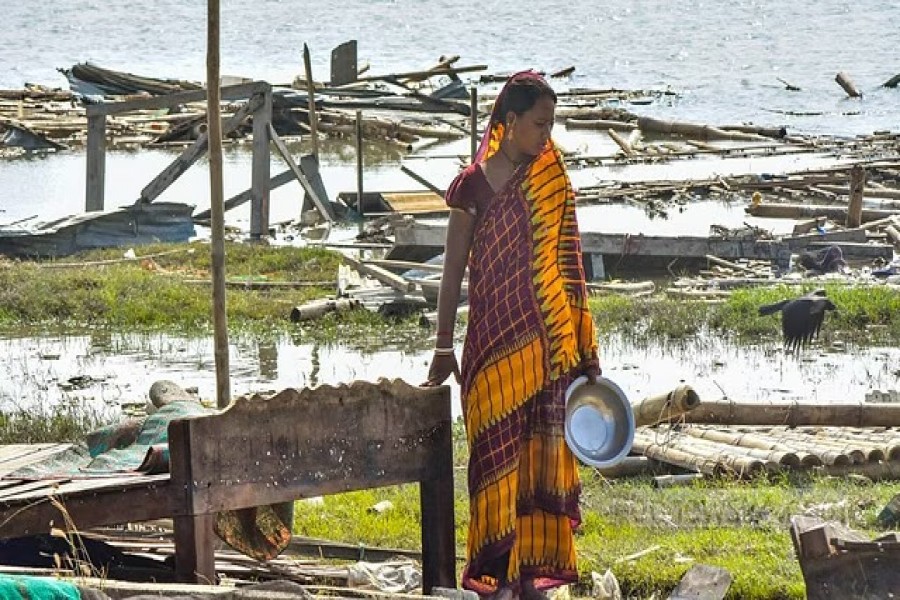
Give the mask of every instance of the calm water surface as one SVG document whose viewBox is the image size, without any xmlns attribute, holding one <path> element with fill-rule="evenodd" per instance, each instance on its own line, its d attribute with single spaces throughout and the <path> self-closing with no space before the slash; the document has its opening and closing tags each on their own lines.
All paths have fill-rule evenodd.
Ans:
<svg viewBox="0 0 900 600">
<path fill-rule="evenodd" d="M 683 342 L 642 345 L 615 335 L 600 340 L 604 374 L 616 382 L 632 400 L 669 391 L 684 382 L 694 387 L 702 398 L 709 401 L 727 398 L 737 402 L 861 402 L 867 391 L 896 389 L 900 380 L 900 349 L 883 347 L 828 350 L 813 348 L 800 357 L 785 356 L 775 345 L 737 346 L 716 337 Z M 185 387 L 196 386 L 202 398 L 214 400 L 216 384 L 212 340 L 161 335 L 117 335 L 105 334 L 50 337 L 0 338 L 0 350 L 7 359 L 0 363 L 0 411 L 16 407 L 39 409 L 72 402 L 100 413 L 119 414 L 121 405 L 145 402 L 152 382 L 168 378 Z M 266 344 L 254 340 L 230 343 L 231 382 L 233 394 L 345 382 L 358 379 L 399 378 L 416 385 L 426 379 L 431 354 L 418 348 L 381 347 L 372 351 L 348 345 L 315 345 L 284 339 Z M 461 414 L 458 385 L 452 385 L 454 415 Z M 73 382 L 82 384 L 71 390 Z"/>
</svg>

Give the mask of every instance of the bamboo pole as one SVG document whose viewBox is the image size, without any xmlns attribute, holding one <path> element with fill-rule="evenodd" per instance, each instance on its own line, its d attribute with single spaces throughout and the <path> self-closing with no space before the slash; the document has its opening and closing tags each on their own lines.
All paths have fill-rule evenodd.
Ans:
<svg viewBox="0 0 900 600">
<path fill-rule="evenodd" d="M 798 458 L 800 466 L 809 468 L 823 465 L 822 460 L 815 454 L 803 451 L 799 451 L 786 445 L 749 433 L 742 433 L 693 427 L 688 427 L 683 430 L 690 435 L 743 447 L 772 451 L 791 452 Z"/>
<path fill-rule="evenodd" d="M 648 397 L 632 404 L 636 426 L 651 426 L 663 422 L 675 420 L 700 405 L 700 398 L 694 389 L 687 385 L 682 385 L 667 393 Z"/>
<path fill-rule="evenodd" d="M 773 462 L 793 468 L 800 468 L 803 464 L 800 455 L 783 445 L 778 445 L 774 448 L 762 448 L 752 445 L 735 443 L 732 437 L 728 435 L 716 435 L 723 432 L 706 430 L 695 427 L 688 427 L 682 430 L 687 435 L 707 443 L 725 444 L 729 452 L 740 453 L 753 458 L 767 462 Z"/>
<path fill-rule="evenodd" d="M 217 407 L 224 408 L 230 404 L 229 364 L 225 278 L 224 218 L 223 166 L 222 159 L 222 128 L 220 114 L 220 89 L 219 85 L 220 69 L 219 46 L 220 11 L 219 0 L 208 0 L 207 53 L 207 120 L 211 207 L 211 254 L 213 289 L 214 354 L 216 367 L 216 387 Z"/>
<path fill-rule="evenodd" d="M 609 136 L 619 147 L 625 155 L 630 157 L 636 154 L 635 150 L 632 148 L 628 141 L 619 134 L 614 129 L 610 128 L 607 132 Z"/>
<path fill-rule="evenodd" d="M 312 147 L 311 153 L 318 162 L 319 156 L 317 114 L 315 103 L 315 87 L 312 73 L 310 52 L 306 43 L 303 44 L 303 56 L 308 98 L 308 114 Z"/>
<path fill-rule="evenodd" d="M 753 452 L 755 449 L 742 448 L 700 439 L 674 433 L 665 443 L 676 449 L 691 452 L 698 455 L 707 456 L 730 471 L 742 474 L 754 475 L 764 470 L 772 472 L 779 470 L 779 465 L 776 461 L 750 456 L 743 452 Z"/>
<path fill-rule="evenodd" d="M 880 426 L 893 427 L 900 423 L 900 404 L 797 404 L 770 404 L 723 402 L 701 402 L 698 407 L 684 414 L 683 418 L 686 422 L 693 423 L 728 425 L 781 425 L 786 426 L 815 425 L 836 425 L 861 427 L 872 426 Z"/>
<path fill-rule="evenodd" d="M 692 452 L 674 448 L 666 444 L 662 438 L 658 438 L 651 433 L 644 431 L 636 431 L 633 443 L 633 450 L 657 461 L 670 464 L 693 471 L 698 471 L 707 475 L 719 476 L 726 472 L 726 469 L 707 456 L 699 455 Z"/>
</svg>

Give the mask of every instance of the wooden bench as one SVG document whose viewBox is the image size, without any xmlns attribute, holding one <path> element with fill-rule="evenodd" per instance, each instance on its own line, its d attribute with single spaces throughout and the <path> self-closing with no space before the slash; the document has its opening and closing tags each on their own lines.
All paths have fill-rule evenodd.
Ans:
<svg viewBox="0 0 900 600">
<path fill-rule="evenodd" d="M 105 478 L 22 480 L 0 478 L 0 538 L 49 532 L 51 527 L 84 530 L 99 526 L 172 517 L 174 525 L 177 576 L 184 582 L 215 582 L 213 521 L 217 512 L 285 502 L 302 498 L 418 481 L 420 489 L 424 592 L 429 593 L 434 586 L 455 587 L 455 535 L 450 394 L 449 387 L 418 388 L 397 380 L 376 383 L 358 382 L 347 385 L 285 390 L 269 398 L 258 396 L 239 399 L 222 413 L 170 422 L 169 429 L 170 473 L 161 475 L 117 475 Z M 0 447 L 0 477 L 64 449 L 67 445 Z"/>
</svg>

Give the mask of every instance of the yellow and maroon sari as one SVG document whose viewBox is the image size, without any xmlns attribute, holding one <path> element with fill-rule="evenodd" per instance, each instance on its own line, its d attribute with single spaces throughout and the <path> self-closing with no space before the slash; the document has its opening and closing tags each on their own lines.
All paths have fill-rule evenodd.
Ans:
<svg viewBox="0 0 900 600">
<path fill-rule="evenodd" d="M 581 522 L 578 501 L 580 490 L 576 461 L 564 441 L 564 393 L 572 379 L 580 375 L 587 361 L 597 360 L 593 320 L 587 307 L 580 239 L 575 213 L 574 195 L 561 155 L 551 141 L 539 156 L 518 168 L 510 180 L 478 211 L 469 265 L 469 320 L 462 358 L 462 402 L 470 452 L 469 471 L 470 521 L 463 586 L 482 594 L 492 593 L 503 580 L 515 588 L 522 578 L 534 579 L 536 587 L 544 589 L 577 580 L 573 530 Z M 475 163 L 481 162 L 497 151 L 504 129 L 499 115 L 492 115 L 489 135 L 485 137 Z M 451 207 L 466 206 L 456 192 L 461 186 L 450 186 L 447 201 Z M 538 76 L 529 72 L 517 76 Z"/>
</svg>

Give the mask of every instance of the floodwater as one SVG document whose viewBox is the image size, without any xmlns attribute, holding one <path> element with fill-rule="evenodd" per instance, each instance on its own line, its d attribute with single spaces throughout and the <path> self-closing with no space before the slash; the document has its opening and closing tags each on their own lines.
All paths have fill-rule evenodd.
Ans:
<svg viewBox="0 0 900 600">
<path fill-rule="evenodd" d="M 641 344 L 617 335 L 600 339 L 604 375 L 616 382 L 632 400 L 666 392 L 683 383 L 690 385 L 707 401 L 727 399 L 737 402 L 786 402 L 849 403 L 862 402 L 869 391 L 897 389 L 900 378 L 900 349 L 884 347 L 825 349 L 814 346 L 798 357 L 783 354 L 777 343 L 741 347 L 715 336 L 676 342 Z M 16 409 L 43 410 L 62 404 L 80 406 L 96 414 L 120 414 L 122 407 L 145 403 L 152 382 L 166 378 L 186 387 L 196 387 L 202 398 L 214 401 L 216 386 L 212 339 L 155 335 L 102 333 L 44 337 L 13 337 L 0 339 L 0 351 L 7 359 L 0 363 L 0 410 Z M 420 348 L 379 347 L 373 351 L 342 344 L 309 344 L 286 337 L 274 342 L 232 341 L 230 346 L 231 386 L 233 395 L 353 381 L 396 377 L 417 385 L 426 379 L 431 353 Z M 459 387 L 452 383 L 453 415 L 460 416 Z"/>
<path fill-rule="evenodd" d="M 672 90 L 678 97 L 622 107 L 643 115 L 715 124 L 748 123 L 786 127 L 794 133 L 856 135 L 895 128 L 899 91 L 879 87 L 898 70 L 895 51 L 900 44 L 900 0 L 823 0 L 814 4 L 773 0 L 682 0 L 547 1 L 532 4 L 457 0 L 353 0 L 297 3 L 267 0 L 252 3 L 222 0 L 222 72 L 287 84 L 302 71 L 302 43 L 311 47 L 314 77 L 327 80 L 330 49 L 348 39 L 358 39 L 360 59 L 370 62 L 372 74 L 429 68 L 440 55 L 461 54 L 460 64 L 487 64 L 491 73 L 530 67 L 551 71 L 575 64 L 574 77 L 553 85 L 577 87 Z M 70 0 L 60 3 L 3 1 L 5 28 L 0 40 L 0 88 L 18 88 L 27 82 L 66 87 L 65 78 L 55 70 L 83 61 L 150 76 L 203 80 L 205 76 L 205 3 L 162 0 L 140 4 L 119 0 Z M 644 346 L 616 337 L 600 340 L 605 371 L 634 399 L 668 390 L 683 381 L 694 386 L 703 398 L 742 401 L 861 401 L 867 390 L 898 388 L 897 348 L 854 348 L 806 354 L 814 360 L 785 357 L 776 345 L 739 347 L 717 338 Z M 82 403 L 100 411 L 117 411 L 122 404 L 144 401 L 151 382 L 163 378 L 199 388 L 202 397 L 212 398 L 215 386 L 212 340 L 166 336 L 73 334 L 59 337 L 16 337 L 0 339 L 0 408 Z M 340 344 L 316 347 L 286 338 L 275 343 L 233 342 L 231 351 L 233 393 L 398 376 L 414 383 L 425 379 L 428 352 L 407 348 L 363 350 Z M 85 155 L 77 151 L 0 162 L 0 224 L 34 216 L 43 221 L 83 210 Z M 629 206 L 586 206 L 578 209 L 584 231 L 704 235 L 713 224 L 734 228 L 745 222 L 780 233 L 791 227 L 786 221 L 746 217 L 742 202 L 705 201 L 661 219 Z M 741 173 L 777 173 L 832 164 L 840 160 L 829 155 L 681 161 L 670 165 L 609 166 L 571 171 L 576 187 L 615 180 L 694 178 Z M 130 205 L 149 181 L 179 154 L 174 150 L 110 151 L 106 166 L 106 207 Z M 422 189 L 398 169 L 402 157 L 396 150 L 370 145 L 365 150 L 365 190 Z M 355 159 L 351 143 L 327 142 L 322 149 L 322 179 L 330 195 L 356 190 Z M 448 155 L 468 153 L 468 140 L 424 151 L 433 158 L 404 159 L 409 168 L 444 188 L 461 165 Z M 159 198 L 163 201 L 188 202 L 203 210 L 209 206 L 207 164 L 201 159 Z M 250 149 L 233 145 L 225 149 L 225 197 L 250 187 Z M 615 148 L 604 136 L 557 127 L 554 135 L 565 148 L 609 155 Z M 297 218 L 303 191 L 294 181 L 271 193 L 271 222 Z M 850 100 L 833 80 L 837 71 L 847 71 L 865 97 Z M 227 224 L 248 229 L 249 205 L 227 213 Z M 778 77 L 802 88 L 801 92 L 786 92 Z M 273 156 L 273 173 L 285 167 Z M 458 414 L 458 388 L 453 389 Z"/>
</svg>

